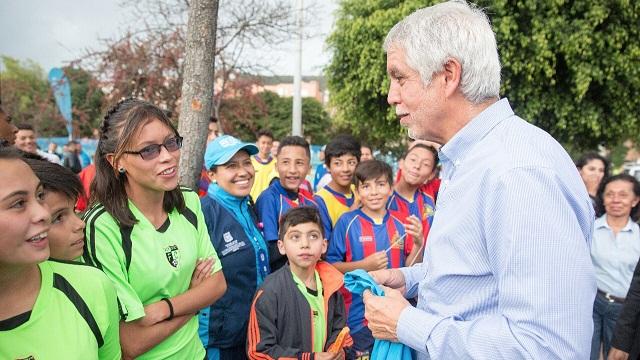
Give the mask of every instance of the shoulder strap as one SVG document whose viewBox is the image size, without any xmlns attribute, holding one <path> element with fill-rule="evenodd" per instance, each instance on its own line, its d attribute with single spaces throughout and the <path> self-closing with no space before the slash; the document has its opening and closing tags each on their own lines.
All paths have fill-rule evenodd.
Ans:
<svg viewBox="0 0 640 360">
<path fill-rule="evenodd" d="M 104 341 L 98 325 L 95 319 L 86 303 L 78 293 L 66 279 L 59 274 L 55 273 L 53 275 L 53 286 L 64 294 L 71 302 L 86 322 L 96 339 L 99 348 L 103 346 Z"/>
</svg>

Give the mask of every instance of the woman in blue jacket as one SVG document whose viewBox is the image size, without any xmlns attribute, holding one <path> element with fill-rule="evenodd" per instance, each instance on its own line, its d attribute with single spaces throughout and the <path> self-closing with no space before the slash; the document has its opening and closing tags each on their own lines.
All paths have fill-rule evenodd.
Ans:
<svg viewBox="0 0 640 360">
<path fill-rule="evenodd" d="M 211 360 L 246 359 L 246 342 L 247 326 L 252 297 L 270 271 L 267 246 L 260 230 L 257 218 L 250 195 L 255 173 L 250 157 L 259 151 L 254 144 L 244 143 L 234 137 L 226 135 L 217 138 L 208 144 L 205 155 L 205 165 L 211 180 L 206 196 L 201 199 L 203 212 L 212 243 L 220 259 L 227 284 L 227 292 L 214 305 L 200 312 L 200 336 L 207 350 L 207 358 Z"/>
</svg>

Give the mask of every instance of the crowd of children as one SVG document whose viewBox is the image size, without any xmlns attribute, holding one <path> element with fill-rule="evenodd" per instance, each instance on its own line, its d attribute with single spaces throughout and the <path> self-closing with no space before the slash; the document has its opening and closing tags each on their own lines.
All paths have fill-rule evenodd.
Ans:
<svg viewBox="0 0 640 360">
<path fill-rule="evenodd" d="M 324 166 L 330 179 L 313 194 L 306 178 L 311 168 L 310 145 L 300 136 L 280 138 L 278 149 L 271 156 L 272 134 L 266 130 L 258 133 L 256 146 L 228 135 L 212 136 L 205 153 L 203 175 L 209 180 L 200 195 L 177 184 L 182 138 L 161 109 L 141 100 L 125 99 L 109 110 L 104 119 L 95 158 L 95 174 L 88 198 L 80 179 L 72 171 L 34 155 L 6 147 L 0 150 L 4 233 L 0 246 L 0 284 L 15 293 L 2 295 L 2 302 L 16 305 L 0 308 L 0 358 L 39 359 L 60 358 L 139 359 L 257 359 L 280 358 L 322 359 L 368 358 L 374 341 L 366 326 L 362 298 L 343 289 L 343 273 L 356 269 L 372 270 L 409 265 L 420 261 L 434 212 L 435 196 L 425 190 L 437 165 L 437 152 L 429 146 L 415 143 L 401 159 L 401 179 L 394 184 L 391 166 L 376 159 L 361 161 L 363 151 L 373 158 L 373 151 L 348 135 L 335 136 L 324 148 Z M 79 197 L 90 200 L 81 220 L 75 206 Z M 56 333 L 52 340 L 38 335 L 44 331 Z"/>
</svg>

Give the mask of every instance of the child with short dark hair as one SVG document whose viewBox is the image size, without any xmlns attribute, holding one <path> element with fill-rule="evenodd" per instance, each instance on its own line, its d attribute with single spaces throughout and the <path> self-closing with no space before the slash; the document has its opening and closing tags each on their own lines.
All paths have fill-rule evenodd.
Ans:
<svg viewBox="0 0 640 360">
<path fill-rule="evenodd" d="M 272 178 L 275 164 L 275 160 L 271 154 L 274 138 L 273 133 L 267 129 L 261 129 L 256 134 L 256 145 L 258 148 L 258 153 L 251 156 L 251 161 L 255 170 L 254 183 L 252 187 L 250 195 L 254 201 L 258 198 L 261 193 L 268 187 Z"/>
<path fill-rule="evenodd" d="M 361 147 L 359 142 L 353 136 L 347 135 L 338 135 L 327 144 L 325 151 L 325 162 L 332 179 L 329 184 L 318 190 L 315 195 L 314 199 L 318 205 L 324 228 L 326 237 L 330 240 L 332 231 L 339 217 L 344 213 L 358 206 L 357 198 L 353 188 L 353 176 L 361 155 Z"/>
<path fill-rule="evenodd" d="M 396 217 L 405 223 L 410 216 L 414 216 L 421 221 L 422 231 L 422 237 L 416 237 L 411 241 L 406 242 L 406 246 L 405 250 L 408 254 L 414 245 L 423 249 L 432 223 L 435 210 L 435 198 L 424 189 L 424 185 L 428 180 L 432 178 L 438 162 L 438 158 L 437 151 L 431 146 L 421 143 L 416 143 L 402 156 L 402 160 L 400 166 L 401 174 L 393 192 L 388 202 L 387 209 Z M 417 262 L 421 261 L 423 252 L 419 250 L 418 255 Z"/>
<path fill-rule="evenodd" d="M 279 358 L 320 359 L 344 359 L 344 348 L 351 345 L 352 341 L 349 335 L 344 335 L 346 320 L 344 300 L 339 290 L 343 284 L 342 274 L 332 266 L 321 260 L 321 256 L 327 251 L 327 245 L 318 211 L 314 207 L 302 206 L 290 210 L 281 220 L 278 244 L 279 251 L 289 259 L 289 263 L 267 277 L 255 296 L 251 309 L 248 334 L 247 354 L 250 359 Z"/>
<path fill-rule="evenodd" d="M 356 189 L 362 208 L 344 213 L 337 222 L 330 241 L 326 259 L 340 271 L 344 273 L 357 269 L 371 271 L 389 268 L 399 268 L 412 261 L 417 255 L 418 248 L 414 247 L 408 255 L 404 250 L 406 241 L 412 241 L 411 236 L 420 236 L 421 228 L 417 217 L 404 224 L 387 211 L 386 204 L 392 192 L 392 168 L 384 162 L 377 160 L 369 160 L 359 164 L 355 172 L 355 181 Z M 348 325 L 351 330 L 357 357 L 367 356 L 373 348 L 374 339 L 366 325 L 364 314 L 364 306 L 361 296 L 353 294 L 346 296 L 348 311 Z"/>
<path fill-rule="evenodd" d="M 44 189 L 44 203 L 48 206 L 51 213 L 51 226 L 48 232 L 49 245 L 51 258 L 59 260 L 76 260 L 82 255 L 84 247 L 84 231 L 85 223 L 75 212 L 75 205 L 77 200 L 83 193 L 83 186 L 77 175 L 70 170 L 60 165 L 52 163 L 46 160 L 41 160 L 26 158 L 25 161 L 39 179 Z"/>
<path fill-rule="evenodd" d="M 306 205 L 316 206 L 313 195 L 307 191 L 300 189 L 301 185 L 310 169 L 310 150 L 308 142 L 300 136 L 289 136 L 282 139 L 276 158 L 276 169 L 278 173 L 278 179 L 271 184 L 258 198 L 256 204 L 259 219 L 263 226 L 263 233 L 269 247 L 269 255 L 271 270 L 275 271 L 286 263 L 286 257 L 280 254 L 277 247 L 279 224 L 280 219 L 290 210 L 299 206 Z"/>
</svg>

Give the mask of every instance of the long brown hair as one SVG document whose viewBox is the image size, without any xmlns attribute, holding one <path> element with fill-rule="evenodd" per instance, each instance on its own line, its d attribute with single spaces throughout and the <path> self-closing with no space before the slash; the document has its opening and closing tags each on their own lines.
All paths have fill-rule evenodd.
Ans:
<svg viewBox="0 0 640 360">
<path fill-rule="evenodd" d="M 139 129 L 153 119 L 157 119 L 170 128 L 178 136 L 178 132 L 164 111 L 151 103 L 141 100 L 131 98 L 120 101 L 106 113 L 100 129 L 100 137 L 95 154 L 95 161 L 96 175 L 90 186 L 91 204 L 101 203 L 110 215 L 122 226 L 133 226 L 137 221 L 128 206 L 128 198 L 125 188 L 127 177 L 126 173 L 121 173 L 107 161 L 107 154 L 113 154 L 113 164 L 117 163 L 119 158 L 127 151 Z M 179 186 L 172 190 L 166 191 L 163 200 L 163 208 L 168 214 L 175 208 L 182 212 L 185 208 L 184 199 Z"/>
</svg>

